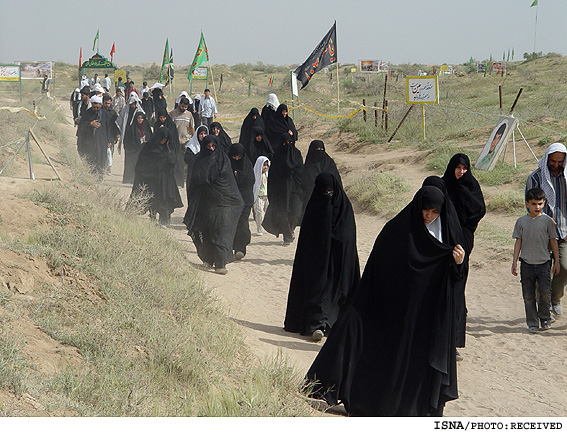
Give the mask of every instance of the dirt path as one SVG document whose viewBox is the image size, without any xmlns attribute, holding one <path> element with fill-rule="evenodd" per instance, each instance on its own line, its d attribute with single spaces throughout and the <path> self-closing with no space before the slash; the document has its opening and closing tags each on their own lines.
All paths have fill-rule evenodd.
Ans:
<svg viewBox="0 0 567 433">
<path fill-rule="evenodd" d="M 460 350 L 465 359 L 458 364 L 460 399 L 447 404 L 446 416 L 564 416 L 567 411 L 567 343 L 567 321 L 561 316 L 549 331 L 535 335 L 527 334 L 519 280 L 511 275 L 509 270 L 512 245 L 497 245 L 477 236 L 477 243 L 471 259 L 471 271 L 467 288 L 467 300 L 469 313 L 466 348 Z M 225 277 L 204 270 L 201 275 L 225 307 L 227 312 L 241 327 L 250 346 L 259 359 L 283 352 L 301 372 L 306 372 L 322 345 L 308 338 L 284 332 L 283 327 L 289 284 L 296 244 L 286 247 L 272 235 L 266 234 L 260 237 L 253 236 L 245 260 L 228 265 L 229 273 Z M 378 146 L 370 146 L 362 152 L 352 153 L 345 149 L 345 138 L 329 132 L 329 124 L 322 124 L 318 130 L 330 153 L 343 173 L 345 186 L 368 167 L 377 167 L 383 171 L 392 171 L 404 176 L 412 188 L 403 200 L 408 201 L 429 173 L 422 169 L 425 153 L 406 148 L 385 151 Z M 363 268 L 378 233 L 387 219 L 358 212 L 356 216 L 359 257 Z M 173 216 L 170 231 L 184 245 L 189 263 L 199 267 L 201 263 L 182 223 L 184 209 L 177 209 Z M 515 218 L 488 214 L 481 224 L 503 228 L 511 233 Z M 129 192 L 129 188 L 120 185 L 122 162 L 117 156 L 111 175 L 107 181 Z M 304 157 L 309 143 L 314 137 L 314 129 L 300 131 L 299 147 Z M 185 189 L 180 192 L 185 201 Z M 251 219 L 250 225 L 253 232 L 254 224 Z"/>
</svg>

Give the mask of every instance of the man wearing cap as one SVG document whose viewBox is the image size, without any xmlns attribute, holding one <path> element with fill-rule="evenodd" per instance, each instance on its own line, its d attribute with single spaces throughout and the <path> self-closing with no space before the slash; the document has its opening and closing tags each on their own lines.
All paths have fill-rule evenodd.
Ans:
<svg viewBox="0 0 567 433">
<path fill-rule="evenodd" d="M 564 294 L 564 290 L 567 283 L 567 183 L 565 175 L 565 161 L 567 153 L 567 148 L 561 143 L 554 143 L 548 147 L 544 156 L 538 163 L 538 168 L 528 176 L 526 184 L 526 191 L 533 188 L 541 188 L 545 192 L 546 200 L 543 212 L 555 221 L 558 237 L 560 272 L 552 278 L 551 311 L 553 315 L 562 315 L 561 299 Z"/>
<path fill-rule="evenodd" d="M 217 118 L 217 109 L 215 101 L 210 95 L 210 90 L 205 88 L 204 94 L 204 98 L 201 99 L 199 106 L 199 114 L 202 124 L 206 125 L 209 129 L 211 122 L 212 124 L 213 118 Z"/>
</svg>

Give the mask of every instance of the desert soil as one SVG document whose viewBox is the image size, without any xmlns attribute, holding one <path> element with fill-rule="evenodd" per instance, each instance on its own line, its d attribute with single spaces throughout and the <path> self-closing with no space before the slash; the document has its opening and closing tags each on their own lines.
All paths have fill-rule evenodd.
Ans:
<svg viewBox="0 0 567 433">
<path fill-rule="evenodd" d="M 481 236 L 477 236 L 467 288 L 468 318 L 466 347 L 459 350 L 465 359 L 458 364 L 459 399 L 447 404 L 445 416 L 564 416 L 567 412 L 567 320 L 560 316 L 550 330 L 536 334 L 527 334 L 519 277 L 513 277 L 510 272 L 513 239 L 506 245 L 492 243 Z M 229 316 L 240 326 L 253 353 L 260 359 L 274 356 L 280 352 L 286 355 L 303 375 L 307 370 L 322 346 L 301 335 L 284 332 L 283 327 L 287 297 L 296 244 L 285 246 L 271 234 L 259 237 L 253 236 L 245 259 L 228 265 L 229 274 L 223 276 L 201 269 L 201 275 Z M 354 137 L 336 133 L 329 122 L 302 126 L 297 146 L 304 156 L 311 139 L 322 138 L 330 155 L 335 159 L 347 186 L 370 168 L 400 174 L 411 186 L 411 191 L 399 199 L 408 202 L 425 177 L 431 174 L 424 167 L 425 152 L 406 147 L 388 150 L 385 146 L 357 143 Z M 24 179 L 0 177 L 0 187 L 2 191 L 0 230 L 10 236 L 22 236 L 38 222 L 47 220 L 46 209 L 16 196 L 43 183 Z M 63 346 L 43 333 L 34 324 L 23 321 L 10 329 L 27 338 L 24 352 L 31 363 L 45 370 L 55 369 L 68 360 L 76 360 L 79 355 L 72 348 Z M 29 257 L 20 257 L 4 249 L 0 254 L 0 290 L 10 290 L 17 296 L 30 296 L 35 274 L 47 273 L 40 261 Z M 363 269 L 377 235 L 388 218 L 369 214 L 356 209 L 356 218 L 359 255 Z M 186 252 L 188 266 L 200 267 L 200 260 L 182 222 L 185 209 L 177 209 L 168 232 L 180 242 Z M 516 216 L 489 213 L 480 224 L 503 230 L 511 234 Z M 121 184 L 123 158 L 116 153 L 111 175 L 106 176 L 104 182 L 117 188 L 125 195 L 129 194 L 131 186 Z M 22 404 L 30 413 L 47 414 L 26 395 Z M 229 124 L 228 133 L 237 139 L 240 126 Z M 51 156 L 57 154 L 56 144 L 50 142 L 46 147 Z M 519 148 L 519 157 L 529 161 L 527 150 Z M 33 273 L 20 271 L 20 268 L 33 269 Z M 187 194 L 182 188 L 181 194 L 185 203 Z M 58 168 L 64 173 L 66 168 L 56 162 Z M 250 219 L 251 230 L 255 232 L 255 223 Z M 74 134 L 74 129 L 68 125 L 69 134 Z"/>
</svg>

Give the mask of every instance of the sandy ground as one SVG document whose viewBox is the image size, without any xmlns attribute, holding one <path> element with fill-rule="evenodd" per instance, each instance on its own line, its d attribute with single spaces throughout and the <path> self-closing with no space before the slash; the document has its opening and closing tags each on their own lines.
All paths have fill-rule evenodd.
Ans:
<svg viewBox="0 0 567 433">
<path fill-rule="evenodd" d="M 472 257 L 467 293 L 468 318 L 466 347 L 460 350 L 465 359 L 458 364 L 460 399 L 447 404 L 445 416 L 566 416 L 567 410 L 567 319 L 558 317 L 551 330 L 534 335 L 527 333 L 519 277 L 513 277 L 510 272 L 512 240 L 506 245 L 492 244 L 478 236 Z M 260 237 L 253 236 L 244 261 L 228 264 L 229 275 L 223 276 L 206 271 L 200 273 L 224 306 L 228 315 L 240 325 L 248 343 L 260 360 L 280 353 L 286 354 L 301 373 L 306 372 L 322 345 L 304 337 L 282 331 L 286 302 L 296 243 L 286 247 L 272 235 L 266 234 Z M 425 153 L 406 148 L 388 150 L 376 145 L 350 147 L 352 137 L 339 136 L 331 131 L 328 123 L 300 130 L 299 148 L 305 156 L 310 139 L 323 137 L 328 153 L 336 160 L 346 186 L 359 174 L 370 168 L 395 172 L 405 177 L 412 187 L 411 192 L 399 200 L 408 201 L 429 173 L 422 169 Z M 363 269 L 376 237 L 387 218 L 357 212 L 356 217 L 359 256 Z M 21 330 L 28 333 L 37 350 L 30 356 L 46 356 L 46 369 L 57 368 L 61 358 L 49 358 L 49 354 L 62 352 L 56 341 L 48 341 L 32 324 L 20 323 Z M 13 195 L 38 185 L 27 180 L 1 178 L 3 204 L 0 208 L 4 213 L 23 205 Z M 200 261 L 182 223 L 184 209 L 177 209 L 173 216 L 169 230 L 185 248 L 189 266 L 200 266 Z M 111 174 L 105 178 L 105 184 L 117 186 L 124 195 L 129 194 L 131 186 L 121 184 L 123 160 L 116 152 Z M 503 228 L 511 233 L 515 217 L 489 214 L 481 223 Z M 21 234 L 16 225 L 4 229 L 15 235 Z M 9 262 L 8 252 L 2 252 L 0 257 Z M 182 199 L 186 202 L 186 191 L 181 189 Z M 251 231 L 255 231 L 255 223 L 250 219 Z M 64 348 L 72 356 L 73 348 Z M 231 125 L 231 132 L 240 129 Z M 10 206 L 5 198 L 14 201 Z"/>
</svg>

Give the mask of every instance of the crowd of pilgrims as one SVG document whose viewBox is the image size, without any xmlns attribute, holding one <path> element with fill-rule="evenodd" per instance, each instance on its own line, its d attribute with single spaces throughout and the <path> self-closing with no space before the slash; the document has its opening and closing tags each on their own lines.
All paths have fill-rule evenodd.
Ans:
<svg viewBox="0 0 567 433">
<path fill-rule="evenodd" d="M 456 348 L 464 347 L 466 319 L 465 287 L 469 269 L 468 260 L 474 245 L 474 233 L 486 210 L 482 192 L 471 172 L 470 159 L 464 154 L 453 155 L 443 177 L 429 176 L 406 207 L 382 227 L 361 276 L 357 251 L 355 217 L 335 163 L 320 140 L 311 141 L 305 160 L 295 145 L 299 135 L 284 103 L 280 104 L 275 94 L 270 94 L 261 112 L 253 107 L 242 124 L 238 142 L 234 144 L 219 122 L 201 126 L 194 103 L 184 91 L 169 113 L 161 87 L 154 87 L 140 98 L 136 89 L 125 96 L 99 96 L 85 84 L 73 107 L 76 119 L 78 152 L 102 175 L 109 163 L 113 145 L 125 151 L 123 182 L 133 184 L 131 197 L 148 193 L 146 212 L 166 227 L 175 208 L 184 207 L 178 188 L 186 185 L 187 207 L 183 221 L 204 267 L 225 275 L 227 263 L 245 258 L 251 238 L 249 218 L 252 211 L 257 235 L 282 235 L 284 246 L 293 242 L 296 227 L 300 227 L 287 300 L 284 329 L 319 341 L 327 337 L 305 378 L 309 395 L 333 405 L 343 403 L 349 415 L 374 416 L 441 416 L 446 402 L 458 398 L 456 361 L 462 358 Z"/>
</svg>

